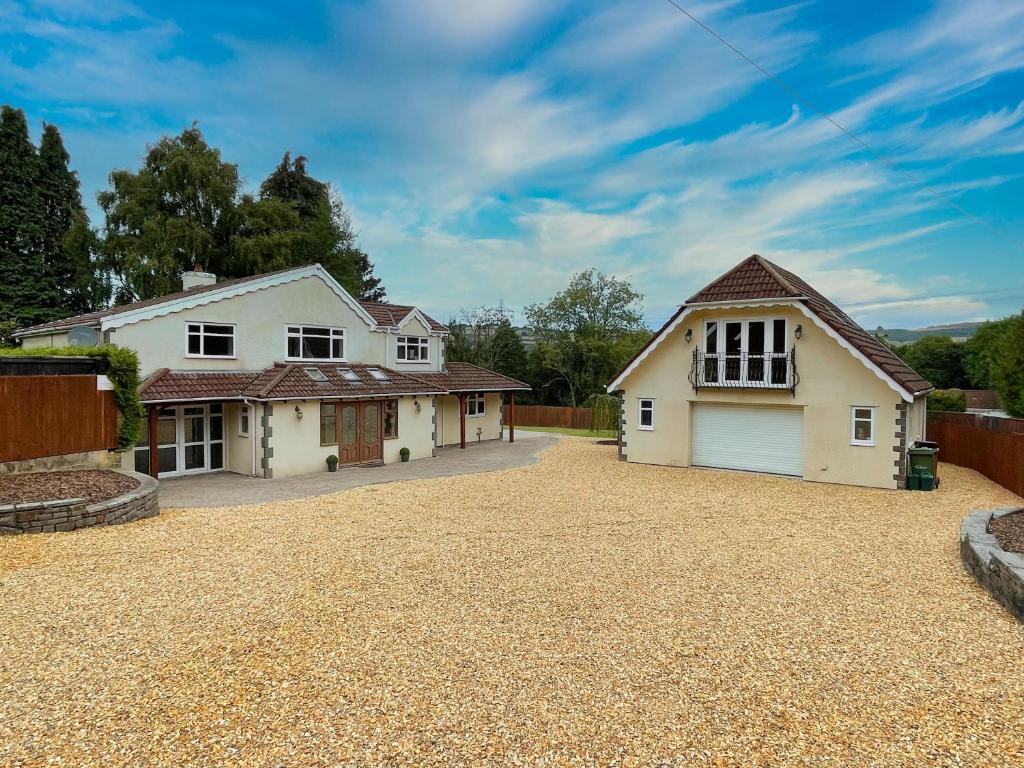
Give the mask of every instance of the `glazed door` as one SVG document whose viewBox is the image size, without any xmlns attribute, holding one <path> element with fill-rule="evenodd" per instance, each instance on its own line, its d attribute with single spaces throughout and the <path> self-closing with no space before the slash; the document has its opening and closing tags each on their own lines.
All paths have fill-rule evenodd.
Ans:
<svg viewBox="0 0 1024 768">
<path fill-rule="evenodd" d="M 358 463 L 360 461 L 359 454 L 358 426 L 359 422 L 358 413 L 359 408 L 357 403 L 344 403 L 338 406 L 338 417 L 337 422 L 339 449 L 339 463 L 344 464 Z"/>
<path fill-rule="evenodd" d="M 359 450 L 361 462 L 368 462 L 379 461 L 382 456 L 381 433 L 381 403 L 376 402 L 360 403 L 360 443 Z"/>
</svg>

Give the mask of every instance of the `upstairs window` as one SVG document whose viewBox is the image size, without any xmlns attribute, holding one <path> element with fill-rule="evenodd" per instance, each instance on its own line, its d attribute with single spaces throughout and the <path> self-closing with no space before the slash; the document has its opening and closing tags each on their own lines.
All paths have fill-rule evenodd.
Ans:
<svg viewBox="0 0 1024 768">
<path fill-rule="evenodd" d="M 210 357 L 231 358 L 235 356 L 235 326 L 228 324 L 198 323 L 187 323 L 187 355 L 197 357 Z"/>
<path fill-rule="evenodd" d="M 287 358 L 294 360 L 332 360 L 345 361 L 345 331 L 341 328 L 310 326 L 287 326 Z"/>
<path fill-rule="evenodd" d="M 467 416 L 483 416 L 486 412 L 486 403 L 485 396 L 481 394 L 475 394 L 467 396 L 466 403 L 466 410 Z"/>
<path fill-rule="evenodd" d="M 429 339 L 426 337 L 400 336 L 396 338 L 398 343 L 397 352 L 397 359 L 400 361 L 411 362 L 425 362 L 429 360 Z"/>
</svg>

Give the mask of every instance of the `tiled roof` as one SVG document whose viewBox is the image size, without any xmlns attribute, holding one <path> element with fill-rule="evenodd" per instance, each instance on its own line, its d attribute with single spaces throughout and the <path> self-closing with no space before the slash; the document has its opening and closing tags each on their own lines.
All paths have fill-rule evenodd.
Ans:
<svg viewBox="0 0 1024 768">
<path fill-rule="evenodd" d="M 240 397 L 242 391 L 262 373 L 261 371 L 211 371 L 207 372 L 187 371 L 173 371 L 165 368 L 159 370 L 142 383 L 139 389 L 140 400 L 144 402 L 173 401 L 204 399 L 235 399 Z"/>
<path fill-rule="evenodd" d="M 696 293 L 681 306 L 666 323 L 611 381 L 618 379 L 633 363 L 690 305 L 708 302 L 737 302 L 746 300 L 776 298 L 800 301 L 827 325 L 912 396 L 933 389 L 932 385 L 872 335 L 862 328 L 844 312 L 798 276 L 755 254 L 748 258 Z"/>
<path fill-rule="evenodd" d="M 292 271 L 297 268 L 291 268 L 268 273 L 223 281 L 210 285 L 195 287 L 191 289 L 131 303 L 112 307 L 102 310 L 28 327 L 19 331 L 19 335 L 23 333 L 68 328 L 80 325 L 92 325 L 107 317 L 172 301 L 182 298 L 200 295 L 211 291 L 242 284 L 270 276 Z"/>
<path fill-rule="evenodd" d="M 367 311 L 378 325 L 397 327 L 415 307 L 406 305 L 399 305 L 379 302 L 359 301 L 360 305 Z M 448 331 L 447 327 L 427 315 L 420 310 L 432 330 L 441 331 Z"/>
<path fill-rule="evenodd" d="M 446 371 L 435 373 L 416 373 L 417 378 L 450 392 L 465 391 L 530 390 L 530 386 L 520 381 L 472 364 L 463 362 L 448 362 L 446 366 Z"/>
<path fill-rule="evenodd" d="M 408 394 L 441 394 L 443 390 L 413 376 L 378 366 L 330 363 L 300 363 L 279 364 L 264 371 L 246 387 L 243 393 L 246 397 L 257 399 L 301 398 L 316 399 L 323 398 L 377 396 Z M 305 368 L 317 368 L 327 381 L 316 381 L 306 373 Z M 359 382 L 348 381 L 338 370 L 351 370 Z M 380 370 L 389 381 L 381 381 L 371 376 L 370 369 Z"/>
</svg>

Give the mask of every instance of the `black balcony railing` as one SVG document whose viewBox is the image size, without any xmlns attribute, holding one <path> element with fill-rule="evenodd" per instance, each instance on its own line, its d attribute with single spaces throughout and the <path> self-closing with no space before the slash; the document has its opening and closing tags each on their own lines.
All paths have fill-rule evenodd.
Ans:
<svg viewBox="0 0 1024 768">
<path fill-rule="evenodd" d="M 698 349 L 694 350 L 689 379 L 695 391 L 706 388 L 789 389 L 794 395 L 799 379 L 796 364 L 795 346 L 788 352 L 756 354 L 708 354 Z"/>
</svg>

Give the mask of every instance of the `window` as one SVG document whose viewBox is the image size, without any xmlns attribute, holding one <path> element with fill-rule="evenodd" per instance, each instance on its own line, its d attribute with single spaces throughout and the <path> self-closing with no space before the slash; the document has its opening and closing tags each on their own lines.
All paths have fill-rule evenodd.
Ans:
<svg viewBox="0 0 1024 768">
<path fill-rule="evenodd" d="M 361 384 L 363 383 L 357 374 L 351 368 L 336 368 L 338 374 L 342 376 L 345 381 L 356 384 Z"/>
<path fill-rule="evenodd" d="M 250 408 L 246 405 L 241 405 L 239 410 L 238 421 L 238 435 L 241 437 L 249 437 L 250 433 Z"/>
<path fill-rule="evenodd" d="M 345 360 L 345 330 L 340 328 L 309 326 L 287 326 L 287 358 L 295 360 L 307 359 L 316 360 Z"/>
<path fill-rule="evenodd" d="M 389 377 L 381 370 L 377 368 L 368 368 L 367 370 L 370 374 L 376 381 L 385 382 L 390 381 Z"/>
<path fill-rule="evenodd" d="M 654 431 L 654 399 L 646 398 L 640 398 L 639 404 L 638 429 L 649 431 Z"/>
<path fill-rule="evenodd" d="M 226 324 L 198 323 L 187 323 L 187 355 L 197 357 L 214 357 L 231 358 L 235 356 L 235 326 Z"/>
<path fill-rule="evenodd" d="M 472 417 L 485 415 L 486 409 L 486 405 L 485 396 L 481 394 L 476 394 L 467 396 L 466 403 L 466 415 Z"/>
<path fill-rule="evenodd" d="M 388 400 L 384 405 L 383 417 L 384 419 L 384 439 L 393 439 L 398 437 L 398 400 Z"/>
<path fill-rule="evenodd" d="M 851 445 L 858 445 L 871 446 L 875 445 L 874 438 L 874 429 L 875 407 L 854 406 L 852 409 L 852 428 Z"/>
<path fill-rule="evenodd" d="M 320 412 L 320 444 L 323 446 L 337 444 L 337 412 L 335 403 L 321 403 Z"/>
<path fill-rule="evenodd" d="M 791 375 L 786 347 L 787 339 L 787 321 L 783 319 L 768 319 L 705 321 L 703 358 L 702 383 L 724 386 L 759 386 L 785 388 L 790 386 Z"/>
<path fill-rule="evenodd" d="M 426 337 L 400 336 L 397 339 L 397 359 L 401 361 L 412 362 L 427 362 L 429 359 L 429 339 Z"/>
<path fill-rule="evenodd" d="M 319 383 L 329 383 L 329 379 L 327 377 L 319 368 L 313 367 L 307 367 L 303 369 L 312 381 Z"/>
</svg>

